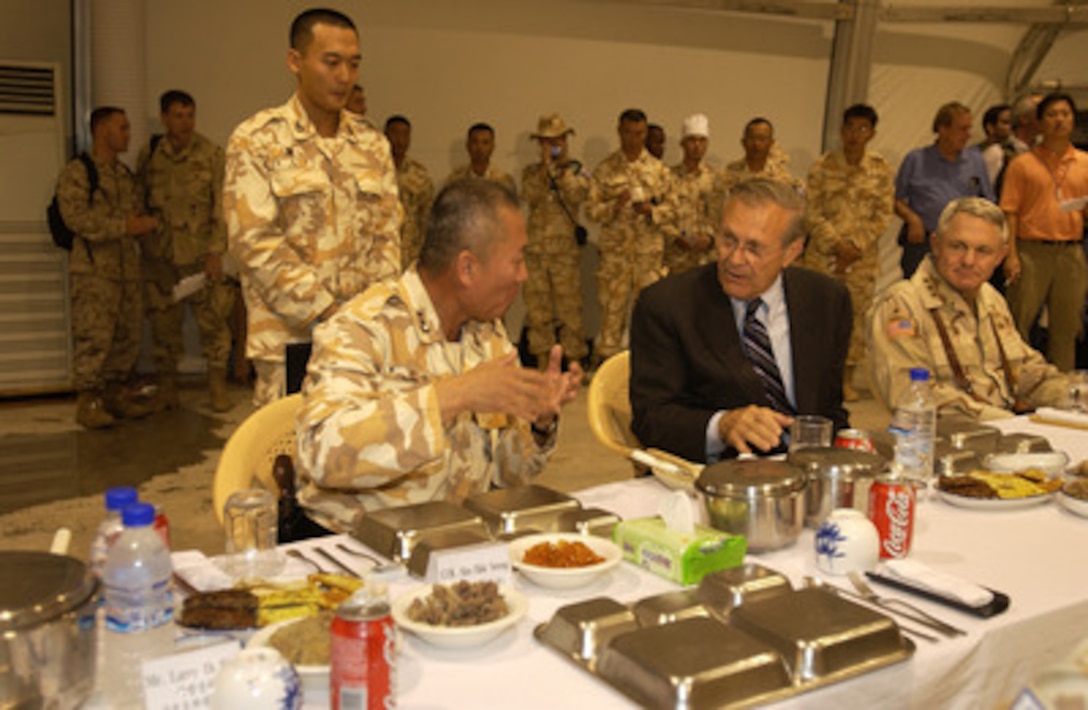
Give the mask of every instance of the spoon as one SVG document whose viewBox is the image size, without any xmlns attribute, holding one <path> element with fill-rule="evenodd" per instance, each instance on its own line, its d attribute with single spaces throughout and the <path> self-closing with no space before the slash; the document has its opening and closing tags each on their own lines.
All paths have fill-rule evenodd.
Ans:
<svg viewBox="0 0 1088 710">
<path fill-rule="evenodd" d="M 315 562 L 304 555 L 298 550 L 290 547 L 289 549 L 285 550 L 285 554 L 301 561 L 312 567 L 319 573 L 323 571 L 321 567 Z"/>
<path fill-rule="evenodd" d="M 402 565 L 397 562 L 383 562 L 376 557 L 353 548 L 339 541 L 335 546 L 340 550 L 350 555 L 368 560 L 375 565 L 368 571 L 381 574 L 401 569 Z"/>
</svg>

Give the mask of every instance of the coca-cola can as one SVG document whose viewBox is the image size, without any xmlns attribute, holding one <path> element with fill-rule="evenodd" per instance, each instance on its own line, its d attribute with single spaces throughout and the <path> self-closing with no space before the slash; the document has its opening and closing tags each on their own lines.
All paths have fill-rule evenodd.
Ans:
<svg viewBox="0 0 1088 710">
<path fill-rule="evenodd" d="M 156 515 L 153 524 L 153 529 L 159 535 L 167 549 L 170 549 L 170 529 L 169 522 L 161 506 L 156 505 L 155 508 Z"/>
<path fill-rule="evenodd" d="M 912 539 L 916 506 L 916 492 L 911 482 L 900 477 L 884 476 L 875 479 L 870 487 L 869 500 L 869 516 L 879 531 L 880 547 L 879 551 L 881 559 L 904 558 L 909 554 Z"/>
<path fill-rule="evenodd" d="M 394 683 L 395 655 L 395 630 L 388 601 L 383 598 L 368 598 L 364 596 L 350 598 L 338 608 L 331 626 L 330 697 L 332 710 L 384 710 L 395 707 Z"/>
<path fill-rule="evenodd" d="M 875 449 L 870 434 L 864 429 L 842 429 L 837 432 L 834 442 L 834 447 L 858 450 L 874 453 Z"/>
</svg>

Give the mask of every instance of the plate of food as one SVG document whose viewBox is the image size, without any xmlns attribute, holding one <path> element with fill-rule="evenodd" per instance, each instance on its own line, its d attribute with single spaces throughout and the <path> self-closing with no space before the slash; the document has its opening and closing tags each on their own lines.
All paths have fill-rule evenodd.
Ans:
<svg viewBox="0 0 1088 710">
<path fill-rule="evenodd" d="M 1049 478 L 1044 472 L 1035 469 L 1014 473 L 1009 473 L 978 470 L 963 475 L 941 476 L 938 481 L 937 489 L 942 500 L 958 507 L 983 510 L 1015 510 L 1048 503 L 1061 485 L 1060 480 Z"/>
<path fill-rule="evenodd" d="M 519 622 L 527 614 L 528 602 L 524 595 L 510 587 L 492 582 L 469 582 L 463 580 L 450 585 L 438 584 L 418 588 L 401 595 L 394 600 L 391 608 L 392 616 L 398 627 L 417 636 L 433 646 L 445 648 L 472 648 L 488 643 Z"/>
<path fill-rule="evenodd" d="M 597 536 L 574 533 L 542 533 L 523 536 L 512 541 L 509 546 L 512 565 L 529 580 L 540 586 L 557 589 L 568 589 L 584 586 L 600 578 L 618 566 L 623 557 L 621 549 L 611 541 Z"/>
<path fill-rule="evenodd" d="M 187 595 L 176 618 L 178 624 L 187 628 L 221 630 L 236 630 L 270 626 L 284 620 L 316 615 L 323 610 L 333 610 L 364 584 L 361 580 L 336 574 L 322 573 L 310 575 L 306 580 L 280 584 L 255 584 L 208 592 L 200 592 Z"/>
<path fill-rule="evenodd" d="M 1072 513 L 1084 517 L 1088 517 L 1088 479 L 1084 478 L 1077 478 L 1066 482 L 1058 496 L 1059 503 L 1067 510 Z"/>
<path fill-rule="evenodd" d="M 305 692 L 309 697 L 328 692 L 330 655 L 330 629 L 335 613 L 331 610 L 323 610 L 316 615 L 283 620 L 262 628 L 250 638 L 247 647 L 270 647 L 275 649 L 289 662 L 293 665 L 300 677 Z"/>
</svg>

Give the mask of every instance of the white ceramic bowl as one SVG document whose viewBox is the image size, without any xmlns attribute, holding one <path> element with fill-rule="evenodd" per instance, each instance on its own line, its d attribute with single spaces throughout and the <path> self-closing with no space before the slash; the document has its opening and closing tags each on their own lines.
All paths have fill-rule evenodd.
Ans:
<svg viewBox="0 0 1088 710">
<path fill-rule="evenodd" d="M 314 697 L 316 693 L 328 693 L 329 675 L 329 665 L 295 665 L 294 667 L 300 678 L 304 692 L 309 697 Z M 259 648 L 266 647 L 271 648 L 270 643 L 272 636 L 280 629 L 301 621 L 305 617 L 299 617 L 278 622 L 262 628 L 252 635 L 245 648 Z"/>
<path fill-rule="evenodd" d="M 237 708 L 245 708 L 255 710 L 299 710 L 302 706 L 302 695 L 300 691 L 300 679 L 296 671 L 275 649 L 268 647 L 255 647 L 242 650 L 221 668 L 215 679 L 211 706 L 213 710 L 231 710 Z"/>
<path fill-rule="evenodd" d="M 503 585 L 499 585 L 499 593 L 505 600 L 509 610 L 507 615 L 494 621 L 473 626 L 452 627 L 432 625 L 411 620 L 406 613 L 414 599 L 425 597 L 432 593 L 432 585 L 426 585 L 400 595 L 392 602 L 392 617 L 399 628 L 415 635 L 432 645 L 444 648 L 468 648 L 480 646 L 496 638 L 506 630 L 517 624 L 527 614 L 528 602 L 524 595 L 510 587 Z"/>
<path fill-rule="evenodd" d="M 1068 457 L 1064 452 L 1058 451 L 1034 452 L 992 454 L 986 458 L 985 464 L 991 471 L 1012 473 L 1021 472 L 1034 468 L 1045 472 L 1049 478 L 1057 478 L 1062 476 L 1069 461 Z"/>
<path fill-rule="evenodd" d="M 541 533 L 521 537 L 512 541 L 509 546 L 512 565 L 523 575 L 535 584 L 545 587 L 557 589 L 568 589 L 584 586 L 611 572 L 622 560 L 622 551 L 618 546 L 609 540 L 597 536 L 574 533 Z M 577 541 L 583 543 L 599 556 L 603 557 L 604 561 L 591 566 L 568 568 L 553 568 L 524 563 L 525 552 L 539 543 L 550 543 L 555 544 L 561 541 L 573 542 Z"/>
<path fill-rule="evenodd" d="M 853 572 L 872 571 L 879 560 L 879 534 L 875 525 L 866 515 L 855 509 L 835 509 L 821 525 L 815 536 L 816 562 L 817 568 L 826 574 L 843 575 Z"/>
<path fill-rule="evenodd" d="M 1060 504 L 1070 512 L 1082 517 L 1088 517 L 1088 501 L 1069 495 L 1063 491 L 1058 494 L 1058 500 Z"/>
</svg>

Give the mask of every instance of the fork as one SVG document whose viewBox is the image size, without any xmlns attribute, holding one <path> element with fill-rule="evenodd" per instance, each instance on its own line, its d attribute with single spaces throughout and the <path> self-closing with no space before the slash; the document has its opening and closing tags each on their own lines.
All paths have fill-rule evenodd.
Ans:
<svg viewBox="0 0 1088 710">
<path fill-rule="evenodd" d="M 966 635 L 965 631 L 939 619 L 916 606 L 900 599 L 879 596 L 869 585 L 859 571 L 850 571 L 847 576 L 861 597 L 870 603 L 908 619 L 931 628 L 948 637 Z"/>
</svg>

